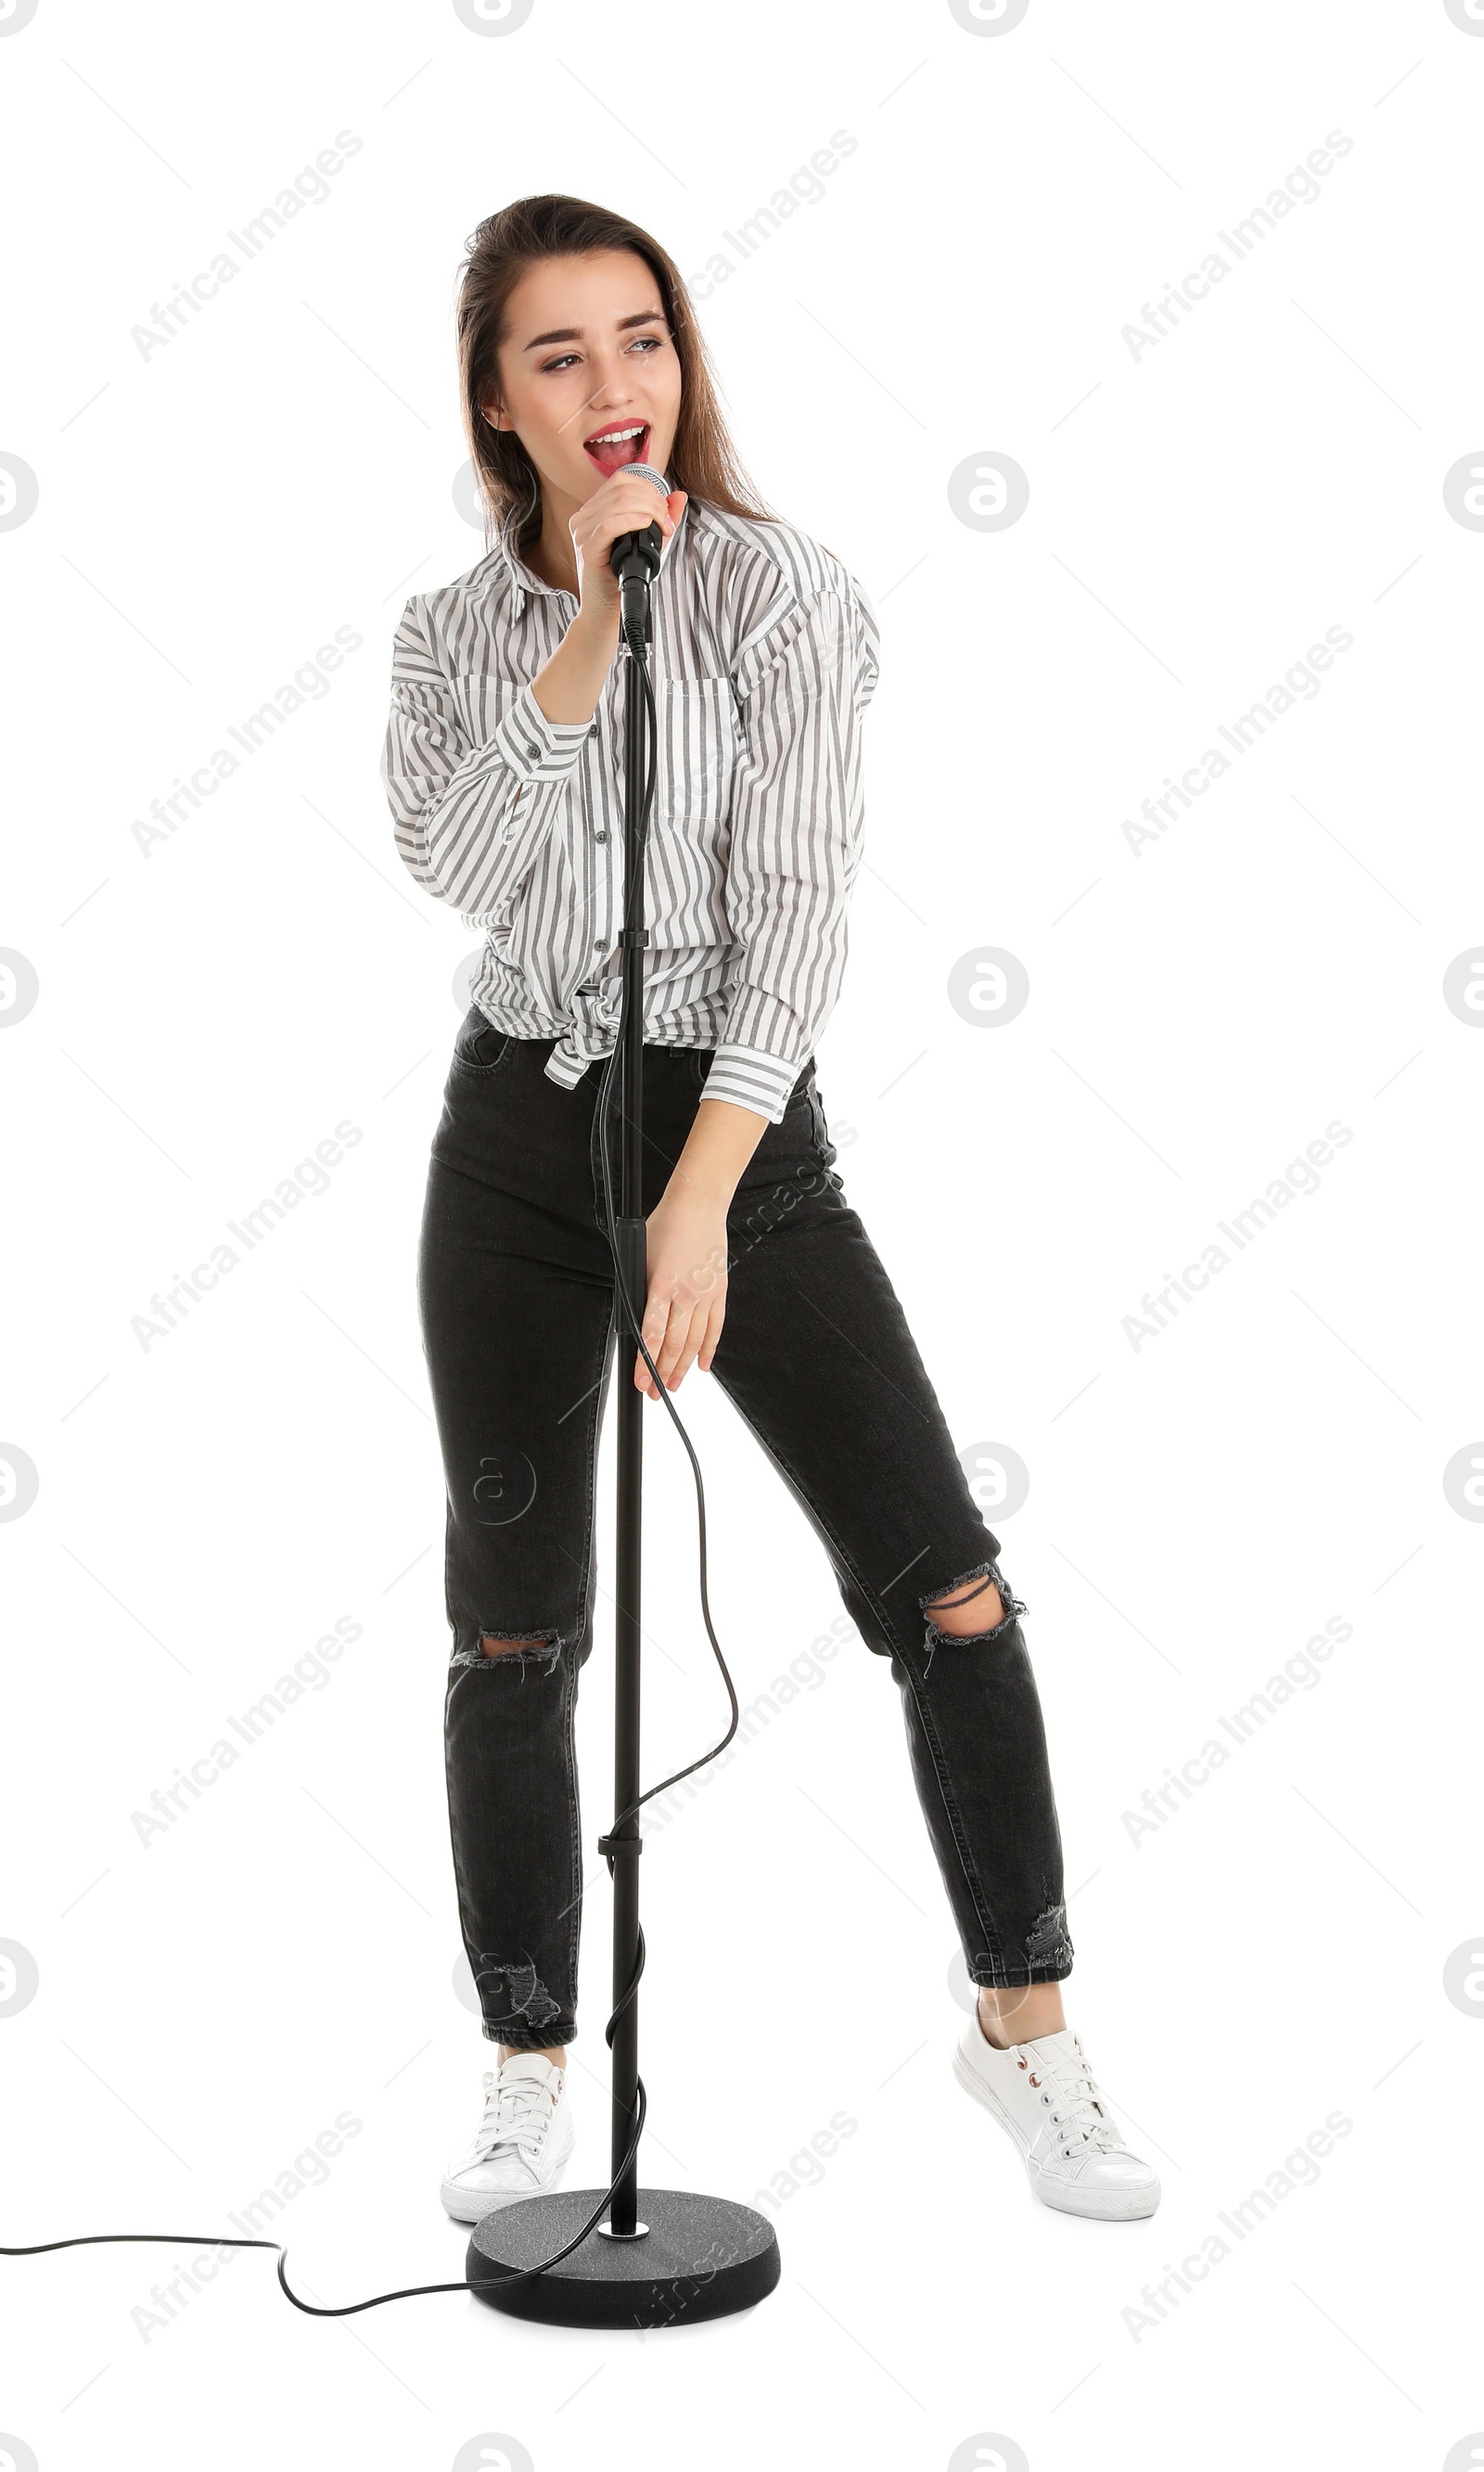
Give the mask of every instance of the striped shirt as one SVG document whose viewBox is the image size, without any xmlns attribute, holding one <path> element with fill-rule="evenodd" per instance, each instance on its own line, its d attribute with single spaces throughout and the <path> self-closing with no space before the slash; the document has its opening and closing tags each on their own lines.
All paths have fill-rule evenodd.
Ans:
<svg viewBox="0 0 1484 2472">
<path fill-rule="evenodd" d="M 705 1091 L 779 1121 L 837 1000 L 847 954 L 847 910 L 862 849 L 861 720 L 877 682 L 878 625 L 869 598 L 836 556 L 791 525 L 739 518 L 691 499 L 665 548 L 652 593 L 651 667 L 658 725 L 655 789 L 646 856 L 645 1040 L 716 1050 Z M 591 724 L 554 723 L 540 711 L 530 683 L 561 643 L 578 602 L 537 577 L 515 549 L 512 517 L 495 548 L 463 578 L 407 603 L 394 638 L 389 719 L 381 767 L 400 857 L 420 886 L 486 936 L 470 997 L 496 1028 L 521 1037 L 554 1039 L 546 1075 L 569 1089 L 617 1040 L 624 908 L 624 654 L 616 655 Z"/>
</svg>

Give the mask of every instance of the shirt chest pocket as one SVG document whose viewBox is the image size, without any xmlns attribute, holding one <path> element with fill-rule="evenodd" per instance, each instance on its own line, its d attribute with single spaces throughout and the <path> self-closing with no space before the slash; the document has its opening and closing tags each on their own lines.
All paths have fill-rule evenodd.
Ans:
<svg viewBox="0 0 1484 2472">
<path fill-rule="evenodd" d="M 454 677 L 452 686 L 457 712 L 464 736 L 472 749 L 487 745 L 517 689 L 507 680 L 486 670 L 475 673 L 461 672 Z"/>
<path fill-rule="evenodd" d="M 723 677 L 655 682 L 655 696 L 660 761 L 656 782 L 655 821 L 681 834 L 702 833 L 724 822 L 729 815 L 735 775 L 744 744 L 730 681 Z"/>
</svg>

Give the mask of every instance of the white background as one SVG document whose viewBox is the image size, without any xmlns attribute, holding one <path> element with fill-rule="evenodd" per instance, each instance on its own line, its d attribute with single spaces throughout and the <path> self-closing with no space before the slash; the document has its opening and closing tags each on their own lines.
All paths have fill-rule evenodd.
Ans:
<svg viewBox="0 0 1484 2472">
<path fill-rule="evenodd" d="M 884 634 L 850 965 L 818 1074 L 848 1192 L 889 1267 L 961 1449 L 1013 1448 L 1031 1489 L 1001 1533 L 1046 1705 L 1072 1896 L 1069 2012 L 1165 2202 L 1140 2225 L 1083 2223 L 1036 2206 L 1009 2143 L 951 2080 L 962 1962 L 909 1778 L 895 1686 L 856 1635 L 652 1843 L 645 1864 L 647 2179 L 773 2204 L 785 2278 L 748 2317 L 641 2341 L 523 2328 L 454 2294 L 320 2323 L 291 2311 L 262 2252 L 152 2305 L 192 2249 L 94 2248 L 3 2264 L 3 2441 L 21 2464 L 288 2464 L 894 2463 L 1440 2465 L 1483 2421 L 1469 2232 L 1483 2023 L 1443 1983 L 1482 1924 L 1475 1850 L 1481 1527 L 1445 1498 L 1444 1465 L 1480 1438 L 1478 1026 L 1444 1003 L 1444 970 L 1484 939 L 1476 754 L 1481 537 L 1445 506 L 1444 475 L 1482 448 L 1476 250 L 1484 39 L 1437 0 L 1260 0 L 1240 11 L 1036 0 L 1013 30 L 976 35 L 943 5 L 615 10 L 543 0 L 518 31 L 479 35 L 449 6 L 40 7 L 1 46 L 9 363 L 0 448 L 37 475 L 35 512 L 0 537 L 10 706 L 6 945 L 36 972 L 35 1006 L 7 1028 L 10 1330 L 0 1438 L 38 1471 L 35 1505 L 7 1525 L 3 1937 L 35 1961 L 35 1995 L 1 2018 L 8 2243 L 109 2228 L 218 2232 L 343 2112 L 360 2129 L 277 2219 L 297 2287 L 324 2302 L 460 2274 L 466 2237 L 437 2207 L 437 2174 L 473 2127 L 487 2047 L 462 2001 L 440 1757 L 442 1488 L 412 1280 L 426 1162 L 473 937 L 401 872 L 377 772 L 397 613 L 483 554 L 463 517 L 451 303 L 465 236 L 513 196 L 562 188 L 631 213 L 694 273 L 839 130 L 857 151 L 699 306 L 742 454 L 770 503 L 840 553 L 877 601 Z M 726 1402 L 695 1374 L 676 1396 L 706 1470 L 715 1619 L 747 1701 L 841 1613 L 821 1549 Z M 661 1410 L 648 1422 L 647 1778 L 715 1742 L 727 1711 L 698 1616 L 690 1466 Z M 601 1462 L 600 1633 L 579 1701 L 589 1878 L 573 2186 L 605 2178 L 612 1443 Z M 148 856 L 130 828 L 342 626 L 364 638 L 319 696 Z M 164 1338 L 142 1347 L 132 1321 L 344 1120 L 363 1134 L 327 1181 Z M 1336 626 L 1354 644 L 1200 802 L 1136 856 L 1121 827 Z M 362 1635 L 263 1741 L 147 1845 L 131 1820 L 344 1616 Z M 345 130 L 362 151 L 181 332 L 145 357 L 130 334 Z M 1136 1348 L 1125 1319 L 1336 1120 L 1353 1138 L 1220 1275 Z M 1121 332 L 1337 130 L 1352 149 L 1165 340 L 1134 356 Z M 1240 1751 L 1135 1843 L 1125 1818 L 1334 1616 L 1353 1633 Z M 1319 2169 L 1187 2294 L 1139 2302 L 1333 2112 L 1353 2125 Z M 1029 508 L 1001 533 L 955 517 L 949 474 L 988 453 L 1024 467 Z M 1020 958 L 1031 998 L 1013 1024 L 956 1010 L 950 974 L 986 946 Z M 789 2164 L 837 2111 L 858 2125 L 815 2177 Z"/>
</svg>

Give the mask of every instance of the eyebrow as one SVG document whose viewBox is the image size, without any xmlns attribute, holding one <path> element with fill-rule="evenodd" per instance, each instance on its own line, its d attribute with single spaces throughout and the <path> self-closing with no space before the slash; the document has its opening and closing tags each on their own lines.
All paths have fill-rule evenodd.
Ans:
<svg viewBox="0 0 1484 2472">
<path fill-rule="evenodd" d="M 552 344 L 581 341 L 584 329 L 574 327 L 564 329 L 551 330 L 532 339 L 523 348 L 528 351 Z M 618 321 L 618 331 L 622 332 L 648 323 L 664 323 L 663 313 L 657 310 L 631 314 Z"/>
</svg>

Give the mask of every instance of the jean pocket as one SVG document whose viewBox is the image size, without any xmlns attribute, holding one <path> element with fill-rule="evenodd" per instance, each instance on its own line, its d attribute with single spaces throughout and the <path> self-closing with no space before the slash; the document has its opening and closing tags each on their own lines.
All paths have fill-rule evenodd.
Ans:
<svg viewBox="0 0 1484 2472">
<path fill-rule="evenodd" d="M 798 1129 L 822 1165 L 830 1165 L 837 1154 L 830 1140 L 827 1122 L 817 1084 L 815 1057 L 811 1053 L 789 1100 L 783 1122 L 786 1127 Z"/>
<path fill-rule="evenodd" d="M 831 1140 L 824 1106 L 812 1072 L 808 1087 L 814 1145 L 821 1166 L 830 1169 L 835 1163 L 839 1153 Z"/>
<path fill-rule="evenodd" d="M 494 1072 L 505 1060 L 512 1046 L 512 1034 L 498 1030 L 476 1005 L 471 1005 L 456 1038 L 452 1061 L 455 1069 L 467 1074 L 483 1076 Z"/>
</svg>

